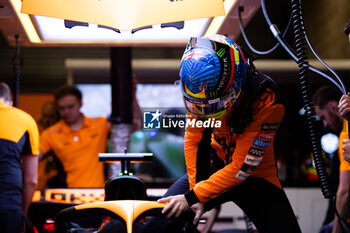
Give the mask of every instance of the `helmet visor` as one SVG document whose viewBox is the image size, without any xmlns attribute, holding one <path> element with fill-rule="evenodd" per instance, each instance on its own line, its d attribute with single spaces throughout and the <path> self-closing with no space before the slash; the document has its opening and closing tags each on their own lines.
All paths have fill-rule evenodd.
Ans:
<svg viewBox="0 0 350 233">
<path fill-rule="evenodd" d="M 184 103 L 187 110 L 192 114 L 198 116 L 204 117 L 212 115 L 226 109 L 227 107 L 236 96 L 237 95 L 233 92 L 228 95 L 222 98 L 218 98 L 213 100 L 200 100 L 192 98 L 187 95 L 184 95 Z"/>
<path fill-rule="evenodd" d="M 186 47 L 184 54 L 189 51 L 195 48 L 202 48 L 207 49 L 217 54 L 218 57 L 223 58 L 227 57 L 230 61 L 231 60 L 229 50 L 230 52 L 231 48 L 229 45 L 219 42 L 213 41 L 209 39 L 198 37 L 191 37 Z"/>
</svg>

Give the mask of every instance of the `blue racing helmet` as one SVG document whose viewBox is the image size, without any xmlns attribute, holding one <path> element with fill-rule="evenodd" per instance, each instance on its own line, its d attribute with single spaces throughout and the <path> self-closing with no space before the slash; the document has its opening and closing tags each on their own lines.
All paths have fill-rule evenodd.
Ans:
<svg viewBox="0 0 350 233">
<path fill-rule="evenodd" d="M 207 37 L 192 37 L 188 43 L 181 61 L 180 69 L 181 87 L 185 105 L 187 110 L 191 113 L 197 116 L 219 118 L 232 110 L 237 104 L 242 96 L 245 84 L 248 67 L 247 61 L 238 45 L 230 39 L 221 35 L 215 35 Z"/>
</svg>

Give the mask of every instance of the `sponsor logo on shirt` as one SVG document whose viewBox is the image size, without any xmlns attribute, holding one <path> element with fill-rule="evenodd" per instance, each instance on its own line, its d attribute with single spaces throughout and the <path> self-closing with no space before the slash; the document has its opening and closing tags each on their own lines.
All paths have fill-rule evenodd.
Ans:
<svg viewBox="0 0 350 233">
<path fill-rule="evenodd" d="M 256 136 L 259 138 L 263 139 L 272 140 L 275 134 L 274 132 L 266 133 L 268 132 L 258 132 L 260 133 Z"/>
<path fill-rule="evenodd" d="M 259 165 L 263 158 L 264 157 L 258 157 L 258 158 L 248 155 L 247 155 L 244 162 L 246 164 L 255 166 Z"/>
<path fill-rule="evenodd" d="M 240 170 L 245 172 L 249 173 L 249 174 L 253 172 L 256 166 L 252 166 L 244 163 L 241 168 Z"/>
<path fill-rule="evenodd" d="M 248 177 L 249 177 L 249 174 L 246 173 L 242 171 L 239 171 L 236 175 L 235 177 L 239 179 L 244 180 Z"/>
<path fill-rule="evenodd" d="M 253 155 L 259 157 L 264 155 L 265 151 L 257 148 L 251 147 L 250 148 L 248 153 L 251 155 Z"/>
<path fill-rule="evenodd" d="M 255 138 L 253 142 L 253 146 L 258 147 L 256 148 L 261 148 L 265 149 L 269 146 L 270 142 L 271 141 L 260 140 L 262 139 Z"/>
<path fill-rule="evenodd" d="M 263 125 L 262 123 L 261 130 L 266 131 L 276 131 L 278 129 L 279 123 L 274 123 L 268 124 L 270 123 L 264 123 Z"/>
</svg>

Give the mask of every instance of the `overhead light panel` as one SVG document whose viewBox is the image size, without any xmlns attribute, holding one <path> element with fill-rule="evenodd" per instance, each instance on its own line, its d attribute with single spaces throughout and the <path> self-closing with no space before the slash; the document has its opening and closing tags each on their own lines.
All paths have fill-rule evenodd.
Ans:
<svg viewBox="0 0 350 233">
<path fill-rule="evenodd" d="M 174 1 L 154 0 L 150 1 L 138 0 L 107 0 L 103 1 L 85 0 L 66 1 L 58 0 L 23 0 L 21 12 L 33 15 L 32 19 L 43 42 L 48 43 L 93 43 L 98 44 L 102 43 L 125 44 L 182 44 L 187 42 L 190 37 L 202 36 L 205 32 L 213 17 L 225 14 L 222 0 L 206 0 Z M 71 21 L 86 22 L 84 26 L 76 26 L 68 29 L 64 26 L 64 19 Z M 180 21 L 185 23 L 182 29 L 171 27 L 163 27 L 163 24 Z"/>
<path fill-rule="evenodd" d="M 56 43 L 60 42 L 67 43 L 87 42 L 100 43 L 126 43 L 124 42 L 133 43 L 163 43 L 167 42 L 174 43 L 184 43 L 188 41 L 189 37 L 194 36 L 199 36 L 203 35 L 211 20 L 210 18 L 190 20 L 185 21 L 183 29 L 178 29 L 174 27 L 168 27 L 162 28 L 161 25 L 153 25 L 152 28 L 147 28 L 133 32 L 131 31 L 123 31 L 117 32 L 114 30 L 100 27 L 95 24 L 87 24 L 87 26 L 75 26 L 71 28 L 66 28 L 63 19 L 54 18 L 42 16 L 34 16 L 35 22 L 39 30 L 42 40 L 47 42 Z"/>
<path fill-rule="evenodd" d="M 21 8 L 21 4 L 22 4 L 21 0 L 10 0 L 10 4 L 11 4 L 18 18 L 19 18 L 22 25 L 29 39 L 32 43 L 37 43 L 41 42 L 41 40 L 38 35 L 38 34 L 35 29 L 29 16 L 30 15 L 25 14 L 20 12 Z"/>
</svg>

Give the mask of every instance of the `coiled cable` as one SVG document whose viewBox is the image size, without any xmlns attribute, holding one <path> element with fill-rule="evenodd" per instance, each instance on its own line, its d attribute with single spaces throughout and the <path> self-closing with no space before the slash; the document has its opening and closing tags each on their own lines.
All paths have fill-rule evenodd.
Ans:
<svg viewBox="0 0 350 233">
<path fill-rule="evenodd" d="M 271 20 L 269 18 L 267 13 L 265 1 L 261 0 L 261 4 L 264 15 L 267 22 L 270 27 L 270 29 L 276 38 L 285 49 L 297 63 L 299 67 L 300 80 L 301 92 L 302 97 L 308 124 L 308 128 L 311 140 L 311 144 L 315 162 L 316 170 L 321 184 L 321 188 L 324 198 L 331 198 L 332 196 L 329 186 L 326 169 L 322 154 L 322 151 L 319 138 L 319 133 L 315 124 L 314 113 L 313 105 L 311 104 L 310 89 L 310 85 L 307 78 L 307 72 L 310 68 L 310 67 L 307 61 L 307 57 L 305 51 L 305 43 L 303 27 L 301 22 L 302 18 L 300 12 L 301 14 L 301 8 L 299 0 L 292 0 L 292 18 L 294 31 L 296 42 L 296 55 L 290 46 L 285 42 L 280 33 L 276 25 L 272 24 Z"/>
<path fill-rule="evenodd" d="M 331 198 L 332 196 L 329 186 L 327 173 L 325 164 L 322 153 L 322 149 L 320 143 L 320 135 L 315 124 L 315 120 L 314 116 L 315 114 L 313 106 L 311 102 L 311 95 L 310 97 L 311 89 L 310 84 L 308 80 L 308 65 L 306 51 L 306 41 L 304 36 L 305 34 L 301 12 L 301 6 L 299 0 L 292 0 L 292 11 L 293 25 L 295 40 L 296 53 L 297 57 L 297 61 L 299 68 L 299 78 L 301 91 L 301 95 L 303 102 L 308 125 L 315 165 L 317 173 L 321 186 L 322 191 L 325 198 Z"/>
<path fill-rule="evenodd" d="M 319 134 L 315 125 L 314 112 L 310 96 L 310 85 L 307 79 L 307 70 L 310 70 L 321 75 L 331 81 L 345 96 L 346 92 L 344 84 L 335 72 L 324 62 L 320 59 L 313 49 L 307 37 L 307 36 L 302 15 L 301 0 L 292 0 L 292 12 L 297 54 L 295 53 L 291 47 L 285 42 L 276 25 L 272 24 L 269 18 L 266 10 L 265 1 L 261 0 L 262 9 L 263 9 L 264 16 L 273 34 L 283 47 L 297 63 L 299 67 L 301 91 L 306 114 L 314 157 L 316 169 L 321 185 L 322 192 L 325 198 L 330 198 L 333 196 L 334 202 L 333 202 L 335 211 L 340 225 L 343 232 L 348 233 L 350 232 L 350 230 L 346 223 L 347 215 L 350 204 L 350 188 L 348 198 L 344 219 L 341 219 L 337 210 L 335 202 L 335 198 L 330 191 L 325 164 L 321 151 L 319 136 Z M 316 57 L 336 78 L 337 80 L 332 79 L 327 75 L 309 65 L 305 53 L 305 40 Z"/>
<path fill-rule="evenodd" d="M 264 17 L 268 24 L 271 31 L 280 44 L 284 49 L 292 58 L 295 62 L 298 62 L 297 56 L 293 50 L 290 46 L 285 40 L 282 36 L 277 26 L 271 22 L 266 9 L 265 1 L 261 0 L 262 12 L 263 10 Z M 311 71 L 320 75 L 327 79 L 331 82 L 344 94 L 346 94 L 346 92 L 339 83 L 326 74 L 310 65 L 309 64 L 308 69 Z"/>
</svg>

